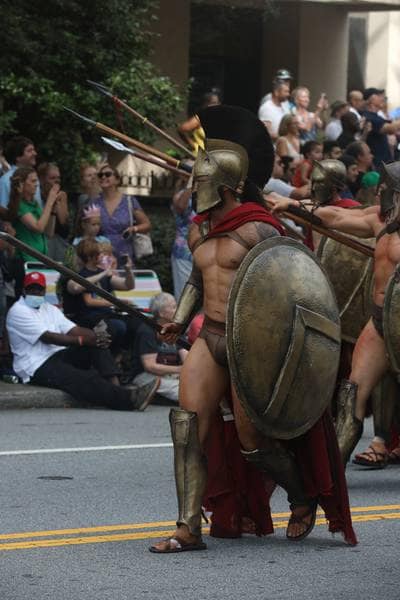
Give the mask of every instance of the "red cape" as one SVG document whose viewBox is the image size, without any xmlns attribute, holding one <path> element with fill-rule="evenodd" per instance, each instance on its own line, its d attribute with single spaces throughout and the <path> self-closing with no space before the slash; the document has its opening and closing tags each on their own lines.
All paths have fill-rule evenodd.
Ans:
<svg viewBox="0 0 400 600">
<path fill-rule="evenodd" d="M 234 421 L 225 421 L 219 414 L 212 423 L 206 449 L 208 468 L 208 478 L 204 501 L 205 508 L 213 513 L 210 534 L 215 537 L 233 538 L 249 532 L 247 526 L 252 523 L 255 535 L 264 535 L 274 533 L 269 501 L 276 485 L 274 481 L 259 472 L 242 457 Z M 294 454 L 301 471 L 307 495 L 311 498 L 317 498 L 328 522 L 329 531 L 342 533 L 345 541 L 351 545 L 357 544 L 357 539 L 352 526 L 346 479 L 331 415 L 327 411 L 307 433 L 286 444 Z"/>
<path fill-rule="evenodd" d="M 248 222 L 263 222 L 272 225 L 281 235 L 285 235 L 284 229 L 273 215 L 265 208 L 259 204 L 252 202 L 247 202 L 240 205 L 226 214 L 223 220 L 219 222 L 217 226 L 210 230 L 206 237 L 207 238 L 234 230 Z M 198 226 L 210 218 L 210 212 L 195 216 L 194 221 Z"/>
<path fill-rule="evenodd" d="M 353 199 L 347 198 L 340 198 L 335 201 L 336 202 L 330 203 L 330 205 L 345 208 L 353 208 L 362 206 L 361 203 Z"/>
<path fill-rule="evenodd" d="M 234 421 L 224 421 L 219 413 L 211 424 L 207 445 L 208 480 L 204 500 L 205 507 L 213 513 L 210 534 L 216 537 L 239 537 L 244 532 L 248 532 L 248 524 L 253 525 L 253 532 L 260 536 L 273 532 L 269 501 L 276 484 L 273 481 L 254 469 L 242 456 Z M 307 495 L 318 500 L 325 513 L 331 532 L 342 532 L 346 541 L 351 544 L 358 543 L 352 527 L 346 480 L 331 416 L 326 412 L 320 420 L 304 435 L 294 440 L 288 444 L 295 455 L 303 476 Z M 256 203 L 246 203 L 230 211 L 220 223 L 208 233 L 207 238 L 233 230 L 247 222 L 258 221 L 270 224 L 284 236 L 284 230 L 274 217 L 265 209 Z M 194 222 L 201 224 L 209 218 L 209 213 L 195 216 Z"/>
</svg>

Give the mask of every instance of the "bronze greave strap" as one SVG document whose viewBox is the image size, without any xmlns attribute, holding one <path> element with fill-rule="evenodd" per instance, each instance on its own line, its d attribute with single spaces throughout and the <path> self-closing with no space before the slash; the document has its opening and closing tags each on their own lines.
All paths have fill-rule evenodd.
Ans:
<svg viewBox="0 0 400 600">
<path fill-rule="evenodd" d="M 372 392 L 372 409 L 374 421 L 374 431 L 375 435 L 383 439 L 387 445 L 389 444 L 391 439 L 391 428 L 393 423 L 395 408 L 397 401 L 398 389 L 398 385 L 393 375 L 389 373 L 383 377 L 381 381 Z"/>
<path fill-rule="evenodd" d="M 186 525 L 191 533 L 196 536 L 201 536 L 202 501 L 207 481 L 207 473 L 204 454 L 201 450 L 198 433 L 198 421 L 196 413 L 180 409 L 172 408 L 169 417 L 174 448 L 174 459 L 175 475 L 178 503 L 178 515 L 177 526 Z"/>
<path fill-rule="evenodd" d="M 306 495 L 299 468 L 293 456 L 283 445 L 280 441 L 266 438 L 264 447 L 251 451 L 241 451 L 244 458 L 258 469 L 268 475 L 287 492 L 289 502 L 292 507 L 310 504 L 310 498 Z"/>
<path fill-rule="evenodd" d="M 355 417 L 355 405 L 358 385 L 347 380 L 343 380 L 341 383 L 337 401 L 338 403 L 337 411 L 336 430 L 338 441 L 340 451 L 344 466 L 349 461 L 351 454 L 361 437 L 363 430 L 363 423 Z"/>
</svg>

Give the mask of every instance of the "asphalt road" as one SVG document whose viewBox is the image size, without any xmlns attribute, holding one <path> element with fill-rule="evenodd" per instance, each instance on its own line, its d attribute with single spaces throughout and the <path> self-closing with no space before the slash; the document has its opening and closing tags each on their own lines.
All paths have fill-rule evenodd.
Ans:
<svg viewBox="0 0 400 600">
<path fill-rule="evenodd" d="M 285 518 L 276 514 L 289 510 L 284 495 L 280 490 L 274 494 L 272 507 L 276 524 L 276 534 L 263 539 L 247 536 L 239 540 L 220 540 L 206 537 L 208 551 L 165 556 L 152 555 L 146 550 L 153 540 L 172 530 L 176 509 L 167 408 L 151 406 L 145 414 L 129 414 L 100 410 L 56 409 L 2 411 L 0 421 L 1 517 L 0 536 L 0 600 L 67 600 L 205 599 L 308 600 L 322 598 L 326 600 L 400 600 L 399 556 L 400 504 L 399 467 L 390 467 L 381 471 L 362 471 L 353 466 L 347 470 L 354 523 L 360 542 L 356 548 L 345 546 L 340 537 L 332 538 L 321 522 L 308 539 L 296 545 L 285 540 Z"/>
</svg>

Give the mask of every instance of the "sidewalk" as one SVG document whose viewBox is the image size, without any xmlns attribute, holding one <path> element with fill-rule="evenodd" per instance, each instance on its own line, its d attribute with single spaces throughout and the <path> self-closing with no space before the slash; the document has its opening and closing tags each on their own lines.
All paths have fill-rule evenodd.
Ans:
<svg viewBox="0 0 400 600">
<path fill-rule="evenodd" d="M 7 383 L 0 380 L 0 410 L 7 409 L 53 408 L 61 408 L 82 407 L 85 405 L 76 401 L 69 395 L 59 390 L 29 385 Z"/>
</svg>

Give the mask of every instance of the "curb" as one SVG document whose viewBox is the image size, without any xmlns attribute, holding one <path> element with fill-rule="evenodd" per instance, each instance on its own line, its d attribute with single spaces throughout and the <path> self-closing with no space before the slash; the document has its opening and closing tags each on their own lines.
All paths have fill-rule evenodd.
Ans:
<svg viewBox="0 0 400 600">
<path fill-rule="evenodd" d="M 16 384 L 0 381 L 0 410 L 11 409 L 55 408 L 82 408 L 84 405 L 75 400 L 68 394 L 59 390 L 48 388 L 24 384 Z"/>
</svg>

